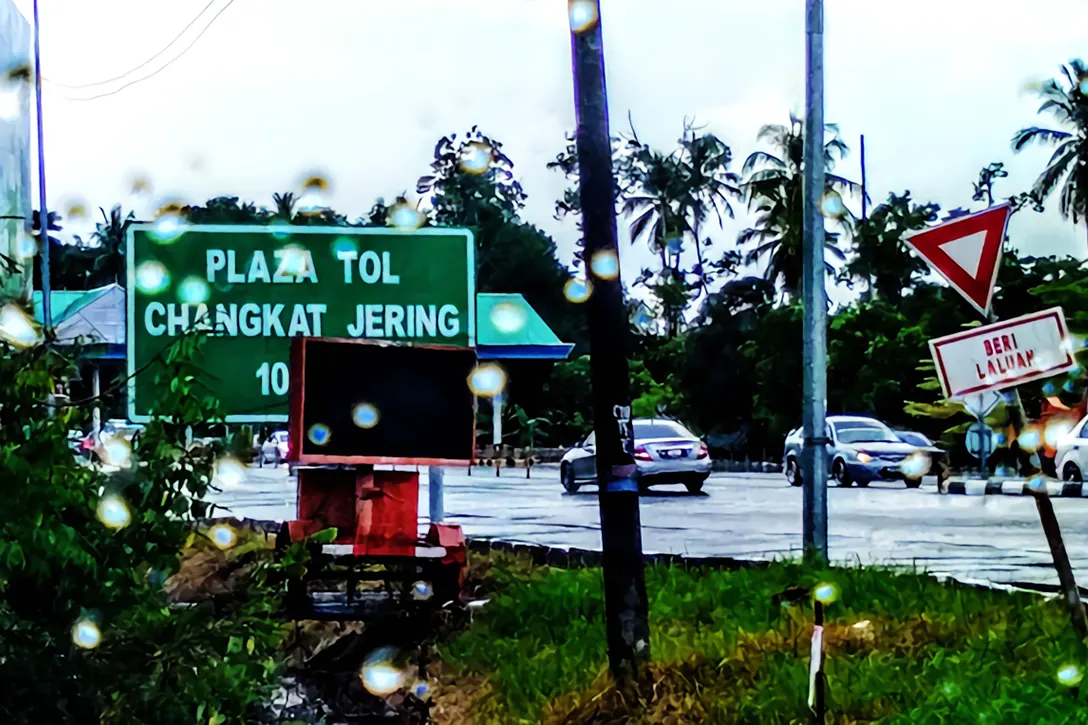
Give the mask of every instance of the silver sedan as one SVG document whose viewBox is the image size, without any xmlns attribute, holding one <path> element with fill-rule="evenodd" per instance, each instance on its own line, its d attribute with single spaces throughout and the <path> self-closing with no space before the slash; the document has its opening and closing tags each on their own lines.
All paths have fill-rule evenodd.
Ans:
<svg viewBox="0 0 1088 725">
<path fill-rule="evenodd" d="M 634 434 L 633 457 L 637 466 L 639 490 L 645 491 L 652 485 L 662 483 L 683 483 L 691 493 L 699 493 L 712 468 L 707 446 L 701 440 L 679 423 L 665 419 L 636 419 L 632 422 Z M 563 486 L 570 493 L 576 492 L 583 484 L 596 484 L 595 434 L 591 433 L 586 439 L 567 451 L 561 460 L 560 469 Z"/>
</svg>

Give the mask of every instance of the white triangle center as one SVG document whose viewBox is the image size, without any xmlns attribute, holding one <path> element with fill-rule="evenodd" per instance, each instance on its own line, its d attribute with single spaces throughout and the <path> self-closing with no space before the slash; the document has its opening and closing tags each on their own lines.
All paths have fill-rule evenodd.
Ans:
<svg viewBox="0 0 1088 725">
<path fill-rule="evenodd" d="M 950 241 L 940 245 L 940 249 L 946 254 L 973 279 L 977 279 L 981 258 L 987 235 L 987 231 L 981 231 L 961 238 Z"/>
</svg>

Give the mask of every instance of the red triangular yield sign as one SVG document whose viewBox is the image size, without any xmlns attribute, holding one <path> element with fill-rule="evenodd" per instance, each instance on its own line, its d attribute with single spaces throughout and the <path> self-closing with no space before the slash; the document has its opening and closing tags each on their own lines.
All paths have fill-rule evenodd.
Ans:
<svg viewBox="0 0 1088 725">
<path fill-rule="evenodd" d="M 983 315 L 989 315 L 993 288 L 998 274 L 1007 224 L 1011 213 L 1011 204 L 1005 203 L 980 212 L 956 218 L 940 225 L 916 232 L 906 237 L 905 241 L 924 258 L 931 268 L 942 276 Z"/>
</svg>

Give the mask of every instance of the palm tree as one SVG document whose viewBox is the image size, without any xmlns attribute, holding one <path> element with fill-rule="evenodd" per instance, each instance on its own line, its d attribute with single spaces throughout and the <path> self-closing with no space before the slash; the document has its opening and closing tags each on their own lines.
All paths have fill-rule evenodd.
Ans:
<svg viewBox="0 0 1088 725">
<path fill-rule="evenodd" d="M 298 199 L 293 192 L 286 192 L 282 194 L 278 193 L 273 193 L 273 199 L 275 207 L 274 218 L 289 222 L 293 220 Z"/>
<path fill-rule="evenodd" d="M 112 277 L 115 284 L 120 284 L 125 270 L 125 252 L 128 228 L 135 220 L 134 212 L 130 211 L 127 215 L 122 215 L 122 206 L 118 204 L 113 206 L 108 214 L 101 206 L 99 209 L 104 221 L 96 223 L 96 227 L 90 237 L 101 246 L 102 252 L 95 259 L 94 266 L 97 271 L 105 270 L 106 275 Z"/>
<path fill-rule="evenodd" d="M 765 278 L 780 285 L 789 299 L 797 299 L 800 293 L 802 273 L 803 190 L 802 186 L 803 122 L 791 113 L 789 125 L 765 125 L 756 138 L 770 144 L 774 152 L 756 151 L 747 158 L 742 169 L 746 179 L 741 186 L 749 211 L 756 214 L 755 224 L 738 235 L 737 244 L 752 247 L 746 256 L 746 264 L 767 259 Z M 828 192 L 855 194 L 860 192 L 860 185 L 830 172 L 835 162 L 848 154 L 848 148 L 839 137 L 837 126 L 828 123 L 827 128 L 834 135 L 824 145 L 824 160 L 827 171 L 826 184 Z M 841 262 L 846 257 L 837 245 L 838 233 L 826 232 L 825 250 Z M 831 264 L 824 262 L 829 272 L 834 272 Z"/>
<path fill-rule="evenodd" d="M 1040 85 L 1038 95 L 1044 100 L 1037 113 L 1048 113 L 1057 120 L 1061 129 L 1051 129 L 1035 126 L 1022 129 L 1013 136 L 1012 147 L 1017 153 L 1033 142 L 1057 147 L 1034 185 L 1032 190 L 1041 201 L 1061 185 L 1059 212 L 1075 224 L 1082 220 L 1088 221 L 1088 67 L 1078 58 L 1061 67 L 1063 79 L 1051 79 Z"/>
<path fill-rule="evenodd" d="M 681 265 L 684 237 L 691 237 L 697 256 L 697 264 L 691 271 L 697 274 L 702 291 L 707 292 L 708 271 L 702 252 L 710 241 L 701 237 L 702 226 L 713 213 L 721 226 L 723 216 L 734 217 L 730 198 L 740 198 L 740 177 L 727 169 L 733 157 L 729 146 L 712 134 L 702 134 L 689 123 L 685 123 L 684 131 L 676 149 L 668 154 L 663 154 L 642 143 L 632 128 L 631 136 L 621 147 L 616 168 L 623 214 L 630 216 L 629 231 L 632 243 L 644 238 L 661 260 L 660 278 L 651 285 L 665 312 L 667 332 L 671 336 L 679 329 L 679 318 L 694 289 L 686 280 L 687 271 Z"/>
</svg>

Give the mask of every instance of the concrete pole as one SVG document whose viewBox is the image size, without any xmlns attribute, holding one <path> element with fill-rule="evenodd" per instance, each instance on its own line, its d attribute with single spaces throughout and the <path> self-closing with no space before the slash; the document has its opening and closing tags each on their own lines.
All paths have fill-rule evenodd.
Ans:
<svg viewBox="0 0 1088 725">
<path fill-rule="evenodd" d="M 101 393 L 100 390 L 100 372 L 98 364 L 92 364 L 92 395 L 96 400 L 95 406 L 92 412 L 92 432 L 96 439 L 101 430 L 101 406 L 98 397 Z"/>
<path fill-rule="evenodd" d="M 803 422 L 804 447 L 802 457 L 803 495 L 803 542 L 806 555 L 827 559 L 828 553 L 826 423 L 826 349 L 827 305 L 825 287 L 825 229 L 821 206 L 825 188 L 824 150 L 823 47 L 823 0 L 806 0 L 806 49 L 807 61 L 806 112 L 804 121 L 803 202 Z"/>
<path fill-rule="evenodd" d="M 444 469 L 438 466 L 428 466 L 429 519 L 431 524 L 440 523 L 444 517 Z"/>
<path fill-rule="evenodd" d="M 496 395 L 492 398 L 493 424 L 493 444 L 496 449 L 496 458 L 499 454 L 499 449 L 502 444 L 502 422 L 503 396 L 501 393 Z"/>
</svg>

